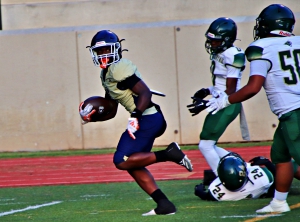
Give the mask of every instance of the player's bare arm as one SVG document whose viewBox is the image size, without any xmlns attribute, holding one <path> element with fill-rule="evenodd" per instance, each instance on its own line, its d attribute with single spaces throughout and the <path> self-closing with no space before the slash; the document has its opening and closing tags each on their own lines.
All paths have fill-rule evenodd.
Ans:
<svg viewBox="0 0 300 222">
<path fill-rule="evenodd" d="M 138 110 L 142 112 L 146 110 L 149 105 L 151 101 L 152 94 L 150 90 L 146 84 L 141 80 L 140 79 L 131 89 L 132 91 L 139 96 L 138 103 L 137 101 L 136 107 Z"/>
<path fill-rule="evenodd" d="M 226 81 L 226 88 L 225 93 L 228 95 L 230 95 L 234 93 L 235 91 L 236 93 L 236 89 L 238 80 L 237 78 L 227 78 Z"/>
<path fill-rule="evenodd" d="M 238 91 L 232 94 L 228 97 L 228 102 L 229 100 L 230 104 L 242 102 L 249 99 L 258 93 L 261 89 L 264 83 L 265 79 L 266 78 L 260 75 L 252 75 L 249 79 L 247 84 L 242 88 Z"/>
</svg>

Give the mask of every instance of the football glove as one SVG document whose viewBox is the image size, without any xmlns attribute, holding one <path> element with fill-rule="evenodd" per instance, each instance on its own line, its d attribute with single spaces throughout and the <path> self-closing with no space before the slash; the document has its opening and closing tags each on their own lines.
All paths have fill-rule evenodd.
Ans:
<svg viewBox="0 0 300 222">
<path fill-rule="evenodd" d="M 187 109 L 188 107 L 191 114 L 192 112 L 192 116 L 194 116 L 198 114 L 202 111 L 207 108 L 207 103 L 208 101 L 195 97 L 190 97 L 193 99 L 193 103 L 189 105 L 187 105 Z"/>
<path fill-rule="evenodd" d="M 213 89 L 211 95 L 212 93 L 212 97 L 217 98 L 221 95 L 219 94 L 223 94 L 226 92 L 218 90 L 214 89 L 214 91 Z"/>
<path fill-rule="evenodd" d="M 220 92 L 218 97 L 216 98 L 211 98 L 207 103 L 208 108 L 206 108 L 206 111 L 210 113 L 211 111 L 213 115 L 217 113 L 220 110 L 230 105 L 229 101 L 228 100 L 228 95 L 224 92 Z"/>
<path fill-rule="evenodd" d="M 270 160 L 262 156 L 257 156 L 259 157 L 255 157 L 248 161 L 251 163 L 251 166 L 260 165 L 265 165 L 271 162 Z"/>
<path fill-rule="evenodd" d="M 206 188 L 205 190 L 205 184 L 204 186 L 201 182 L 200 184 L 195 186 L 194 192 L 195 196 L 197 196 L 204 200 L 206 200 L 207 192 Z"/>
<path fill-rule="evenodd" d="M 207 96 L 210 95 L 210 90 L 207 88 L 203 88 L 199 90 L 194 94 L 194 96 L 192 97 L 203 99 Z"/>
<path fill-rule="evenodd" d="M 132 139 L 136 139 L 135 135 L 133 134 L 139 129 L 139 125 L 138 120 L 137 118 L 130 118 L 128 119 L 127 130 L 129 134 Z"/>
<path fill-rule="evenodd" d="M 91 121 L 91 117 L 96 111 L 97 110 L 93 109 L 93 105 L 89 104 L 86 105 L 84 109 L 82 109 L 82 105 L 85 103 L 83 101 L 81 104 L 80 102 L 79 108 L 79 112 L 81 117 L 83 121 L 82 124 L 85 124 Z"/>
</svg>

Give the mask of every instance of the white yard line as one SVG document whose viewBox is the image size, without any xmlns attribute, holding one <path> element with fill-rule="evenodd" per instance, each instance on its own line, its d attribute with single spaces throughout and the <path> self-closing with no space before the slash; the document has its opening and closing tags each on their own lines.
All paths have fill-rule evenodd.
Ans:
<svg viewBox="0 0 300 222">
<path fill-rule="evenodd" d="M 17 210 L 13 210 L 6 212 L 0 213 L 0 217 L 16 213 L 21 212 L 23 212 L 29 210 L 37 209 L 42 207 L 49 206 L 61 203 L 63 201 L 55 201 L 48 203 L 39 205 L 31 206 L 29 206 L 25 208 Z"/>
</svg>

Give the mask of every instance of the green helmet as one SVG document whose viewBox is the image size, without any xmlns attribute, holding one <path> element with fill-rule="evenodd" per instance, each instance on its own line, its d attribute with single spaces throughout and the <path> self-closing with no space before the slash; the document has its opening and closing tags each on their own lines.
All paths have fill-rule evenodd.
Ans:
<svg viewBox="0 0 300 222">
<path fill-rule="evenodd" d="M 243 188 L 248 181 L 248 174 L 247 170 L 246 163 L 238 154 L 234 153 L 230 153 L 223 157 L 222 157 L 219 163 L 217 171 L 220 180 L 224 186 L 225 187 L 229 190 L 234 192 L 239 190 Z"/>
<path fill-rule="evenodd" d="M 205 47 L 207 52 L 210 54 L 216 54 L 224 51 L 228 48 L 231 47 L 236 39 L 237 32 L 237 28 L 236 24 L 232 19 L 225 17 L 221 17 L 212 22 L 205 34 L 205 36 L 207 39 L 205 43 Z M 216 47 L 212 47 L 211 42 L 211 40 L 222 40 L 222 41 L 221 45 Z"/>
<path fill-rule="evenodd" d="M 283 5 L 279 4 L 272 4 L 265 8 L 260 14 L 256 20 L 256 24 L 253 31 L 254 40 L 267 37 L 268 34 L 272 34 L 282 36 L 291 36 L 293 31 L 295 22 L 295 18 L 293 12 L 287 7 Z"/>
</svg>

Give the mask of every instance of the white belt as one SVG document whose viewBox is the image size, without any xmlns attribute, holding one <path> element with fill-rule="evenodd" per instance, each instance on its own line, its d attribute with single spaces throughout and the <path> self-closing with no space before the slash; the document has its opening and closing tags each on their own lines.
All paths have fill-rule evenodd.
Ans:
<svg viewBox="0 0 300 222">
<path fill-rule="evenodd" d="M 155 114 L 157 111 L 155 107 L 153 106 L 149 108 L 144 111 L 142 115 L 145 116 L 143 115 L 148 115 Z"/>
</svg>

